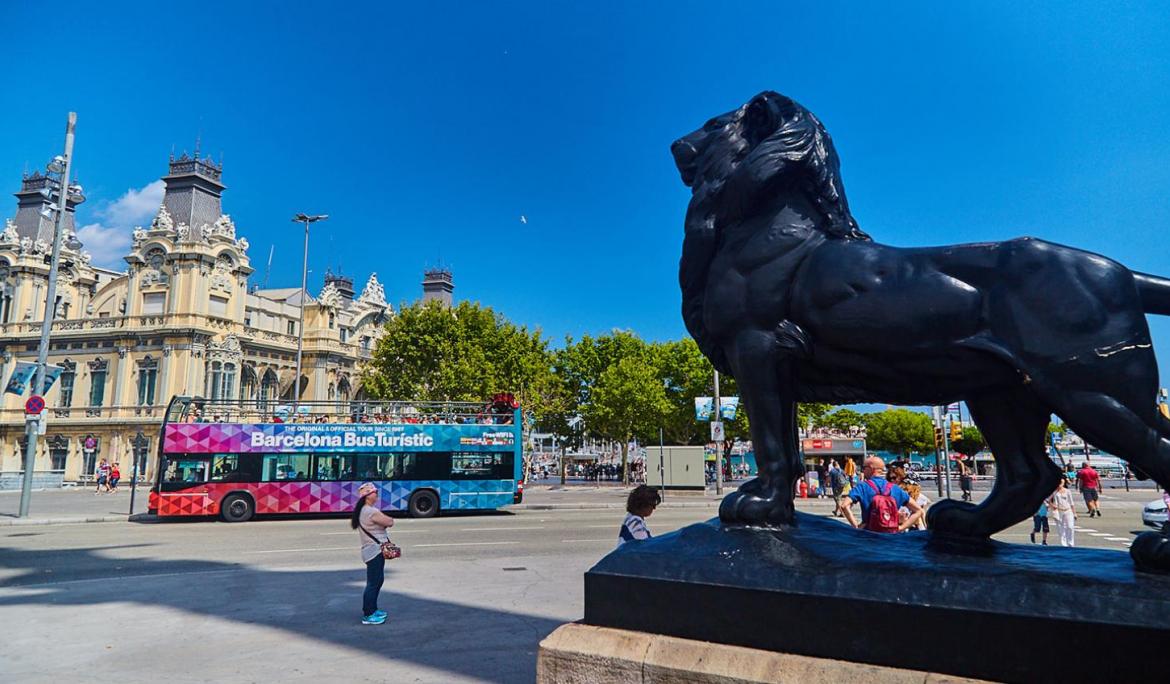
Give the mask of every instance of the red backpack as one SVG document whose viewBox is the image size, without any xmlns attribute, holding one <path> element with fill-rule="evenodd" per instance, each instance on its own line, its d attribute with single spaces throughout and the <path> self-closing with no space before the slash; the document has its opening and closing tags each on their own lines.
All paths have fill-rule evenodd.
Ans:
<svg viewBox="0 0 1170 684">
<path fill-rule="evenodd" d="M 882 533 L 898 533 L 899 523 L 898 505 L 890 494 L 893 485 L 887 481 L 884 490 L 879 490 L 876 484 L 871 480 L 865 480 L 875 492 L 869 507 L 869 513 L 864 528 L 870 531 Z"/>
</svg>

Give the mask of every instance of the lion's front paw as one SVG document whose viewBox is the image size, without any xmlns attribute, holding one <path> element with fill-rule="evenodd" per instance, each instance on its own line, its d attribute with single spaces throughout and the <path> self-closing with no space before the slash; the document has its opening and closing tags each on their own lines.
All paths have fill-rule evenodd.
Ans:
<svg viewBox="0 0 1170 684">
<path fill-rule="evenodd" d="M 1143 532 L 1135 538 L 1130 548 L 1130 555 L 1138 569 L 1148 572 L 1170 573 L 1170 540 L 1162 532 Z"/>
<path fill-rule="evenodd" d="M 926 517 L 928 529 L 936 534 L 956 537 L 985 538 L 990 536 L 991 532 L 981 520 L 974 504 L 946 499 L 933 504 L 927 511 Z"/>
<path fill-rule="evenodd" d="M 790 524 L 794 518 L 794 511 L 791 496 L 785 496 L 786 487 L 775 487 L 757 478 L 724 497 L 720 506 L 719 515 L 722 522 L 732 524 L 765 525 L 777 525 Z"/>
</svg>

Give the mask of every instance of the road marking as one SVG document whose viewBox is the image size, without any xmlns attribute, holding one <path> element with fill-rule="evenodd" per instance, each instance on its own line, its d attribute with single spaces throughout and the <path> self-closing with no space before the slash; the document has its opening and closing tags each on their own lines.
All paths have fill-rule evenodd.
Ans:
<svg viewBox="0 0 1170 684">
<path fill-rule="evenodd" d="M 1089 535 L 1091 536 L 1098 537 L 1107 537 L 1111 536 L 1111 535 L 1107 533 L 1093 532 Z"/>
<path fill-rule="evenodd" d="M 611 542 L 614 540 L 611 538 L 607 538 L 603 539 L 562 539 L 561 542 L 564 543 L 589 542 Z"/>
<path fill-rule="evenodd" d="M 460 531 L 502 531 L 525 530 L 541 530 L 546 529 L 542 526 L 525 526 L 521 527 L 505 527 L 483 528 L 461 528 Z"/>
<path fill-rule="evenodd" d="M 469 542 L 447 543 L 420 544 L 412 545 L 409 548 L 442 547 L 471 546 L 482 545 L 504 545 L 519 544 L 519 541 L 494 541 L 490 542 Z"/>
<path fill-rule="evenodd" d="M 1087 528 L 1076 526 L 1075 529 L 1076 531 L 1083 532 L 1092 533 L 1097 531 L 1095 529 Z"/>
<path fill-rule="evenodd" d="M 1125 538 L 1118 537 L 1112 536 L 1110 536 L 1105 538 L 1108 539 L 1106 540 L 1113 541 L 1127 542 L 1131 540 Z"/>
<path fill-rule="evenodd" d="M 356 548 L 352 546 L 347 546 L 343 547 L 329 547 L 307 548 L 282 549 L 272 550 L 267 550 L 243 552 L 250 555 L 255 554 L 290 553 L 297 552 L 316 552 L 327 551 L 350 550 Z"/>
</svg>

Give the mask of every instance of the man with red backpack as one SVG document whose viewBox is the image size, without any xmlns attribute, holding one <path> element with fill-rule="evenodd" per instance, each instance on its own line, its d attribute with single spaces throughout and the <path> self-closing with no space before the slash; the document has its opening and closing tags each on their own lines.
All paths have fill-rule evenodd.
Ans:
<svg viewBox="0 0 1170 684">
<path fill-rule="evenodd" d="M 864 480 L 850 490 L 848 497 L 841 502 L 840 509 L 845 518 L 853 527 L 881 533 L 892 533 L 903 532 L 914 525 L 923 514 L 923 508 L 908 496 L 905 490 L 885 479 L 886 467 L 882 458 L 870 456 L 865 459 L 863 469 Z M 861 507 L 861 524 L 856 520 L 851 509 L 852 503 L 859 503 Z M 898 509 L 904 506 L 910 511 L 910 515 L 900 523 Z"/>
</svg>

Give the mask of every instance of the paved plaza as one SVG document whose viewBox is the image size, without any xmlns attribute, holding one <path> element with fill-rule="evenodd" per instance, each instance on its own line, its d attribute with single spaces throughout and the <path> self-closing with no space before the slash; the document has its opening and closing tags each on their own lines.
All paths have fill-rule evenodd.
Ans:
<svg viewBox="0 0 1170 684">
<path fill-rule="evenodd" d="M 358 624 L 363 571 L 357 556 L 357 541 L 344 518 L 270 519 L 235 525 L 213 522 L 12 525 L 0 528 L 0 615 L 9 636 L 0 647 L 0 669 L 9 681 L 51 681 L 83 675 L 87 681 L 126 683 L 164 677 L 169 681 L 260 681 L 272 678 L 276 667 L 283 681 L 344 680 L 359 672 L 378 680 L 412 682 L 524 682 L 533 680 L 537 643 L 558 625 L 582 617 L 582 574 L 615 545 L 623 491 L 616 487 L 572 487 L 566 491 L 537 486 L 527 497 L 531 507 L 509 512 L 399 521 L 392 536 L 404 547 L 404 559 L 390 563 L 381 605 L 392 614 L 389 624 L 379 627 Z M 1078 544 L 1123 551 L 1135 532 L 1140 531 L 1140 509 L 1154 493 L 1107 491 L 1100 520 L 1083 518 Z M 713 496 L 673 496 L 648 520 L 656 535 L 709 518 L 715 513 Z M 120 510 L 127 498 L 55 491 L 112 510 Z M 1026 543 L 1029 526 L 1019 525 L 998 536 L 1000 540 Z M 800 510 L 828 515 L 830 503 L 799 499 Z M 69 644 L 47 653 L 45 643 Z M 43 507 L 50 496 L 38 492 Z"/>
</svg>

